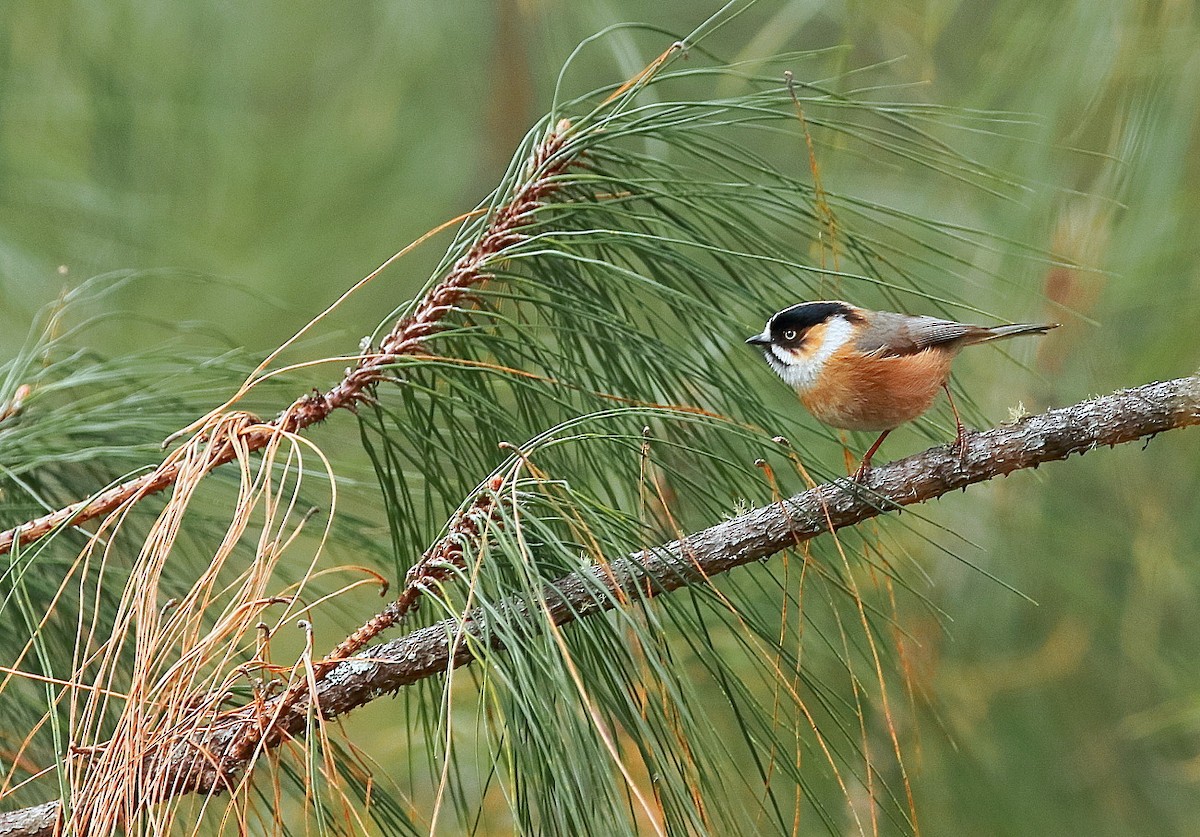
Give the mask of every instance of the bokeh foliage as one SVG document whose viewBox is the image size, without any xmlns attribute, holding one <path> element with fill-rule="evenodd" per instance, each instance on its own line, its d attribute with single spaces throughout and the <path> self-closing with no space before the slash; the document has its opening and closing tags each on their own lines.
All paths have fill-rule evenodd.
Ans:
<svg viewBox="0 0 1200 837">
<path fill-rule="evenodd" d="M 127 267 L 176 270 L 98 303 L 103 312 L 129 311 L 120 328 L 94 331 L 97 352 L 113 357 L 161 345 L 161 321 L 217 322 L 229 344 L 269 348 L 402 243 L 486 196 L 529 126 L 550 106 L 557 69 L 577 41 L 610 22 L 648 17 L 674 32 L 698 22 L 694 5 L 499 3 L 316 5 L 238 9 L 201 3 L 170 11 L 157 4 L 8 3 L 4 19 L 0 99 L 0 275 L 6 356 L 15 353 L 35 309 L 84 276 Z M 714 35 L 703 46 L 776 80 L 784 66 L 837 92 L 890 103 L 969 160 L 957 174 L 937 152 L 941 175 L 921 165 L 912 133 L 909 155 L 865 154 L 863 137 L 899 142 L 885 120 L 874 119 L 857 139 L 832 130 L 837 108 L 807 114 L 825 187 L 836 197 L 843 270 L 856 232 L 898 263 L 879 266 L 882 276 L 907 275 L 924 296 L 767 265 L 751 280 L 762 309 L 700 310 L 662 340 L 680 368 L 697 342 L 751 333 L 774 307 L 825 289 L 869 305 L 1063 319 L 1068 326 L 1021 368 L 991 352 L 963 359 L 958 383 L 975 401 L 975 422 L 1002 420 L 1010 407 L 1069 402 L 1096 391 L 1189 372 L 1199 364 L 1200 278 L 1191 228 L 1200 208 L 1196 131 L 1200 44 L 1195 11 L 1183 3 L 967 3 L 837 4 L 762 3 Z M 894 705 L 924 833 L 1188 833 L 1199 825 L 1194 635 L 1198 548 L 1197 457 L 1187 436 L 1098 456 L 945 501 L 924 513 L 940 525 L 884 526 L 879 547 L 933 605 L 901 597 L 893 638 L 915 698 Z M 754 397 L 785 426 L 770 429 L 811 443 L 815 475 L 838 472 L 839 447 L 791 409 L 755 359 L 733 345 L 696 395 Z M 437 260 L 434 248 L 401 263 L 340 312 L 322 351 L 349 349 L 388 309 L 414 294 Z M 618 32 L 584 54 L 566 77 L 567 97 L 630 74 L 671 38 Z M 803 264 L 833 268 L 834 252 L 782 213 L 748 249 L 777 248 Z M 448 485 L 467 488 L 486 476 L 495 440 L 524 441 L 545 406 L 475 429 L 487 439 Z M 812 180 L 794 123 L 784 132 L 756 132 L 743 146 L 803 184 Z M 374 730 L 401 728 L 394 703 L 349 720 L 350 736 L 384 761 L 423 758 Z M 796 579 L 763 567 L 729 585 L 769 588 L 748 612 L 765 636 Z M 408 507 L 420 524 L 391 542 L 420 551 L 462 496 L 451 491 Z M 685 636 L 729 616 L 702 597 L 650 612 Z M 682 686 L 712 695 L 730 687 L 695 670 L 704 655 L 679 649 Z M 622 155 L 712 158 L 711 149 L 638 139 Z M 601 288 L 592 304 L 644 316 L 636 290 Z M 678 89 L 743 95 L 746 81 L 696 75 Z M 888 443 L 897 454 L 945 432 L 945 415 Z M 636 468 L 640 424 L 606 430 Z M 509 363 L 535 349 L 496 338 L 482 351 Z M 753 63 L 778 50 L 838 48 L 769 67 Z M 480 416 L 489 390 L 463 383 L 464 415 Z M 1025 593 L 1037 607 L 947 555 L 954 551 Z M 625 221 L 661 225 L 663 202 L 629 210 Z M 320 430 L 321 443 L 353 450 L 344 425 Z M 612 390 L 632 389 L 619 363 L 603 363 Z M 410 560 L 399 547 L 379 567 L 394 577 Z M 436 704 L 442 692 L 432 685 L 406 701 L 408 707 Z M 95 475 L 110 479 L 135 463 L 111 458 Z M 716 495 L 704 512 L 730 511 L 734 500 Z M 754 654 L 731 653 L 752 680 Z M 150 452 L 161 438 L 147 431 L 135 450 Z M 593 660 L 616 673 L 637 660 Z M 347 462 L 347 472 L 369 478 L 366 463 Z M 717 646 L 740 633 L 713 627 Z M 596 497 L 596 514 L 621 496 Z M 712 236 L 731 246 L 716 218 Z M 627 160 L 598 160 L 616 173 Z"/>
</svg>

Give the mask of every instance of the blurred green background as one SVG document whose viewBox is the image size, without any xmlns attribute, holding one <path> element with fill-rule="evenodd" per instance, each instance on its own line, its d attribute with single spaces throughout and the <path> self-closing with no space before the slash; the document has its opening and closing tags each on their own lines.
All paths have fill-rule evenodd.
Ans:
<svg viewBox="0 0 1200 837">
<path fill-rule="evenodd" d="M 642 21 L 685 33 L 718 7 L 686 0 L 407 2 L 54 2 L 5 0 L 0 13 L 0 353 L 15 350 L 38 308 L 89 276 L 126 268 L 157 273 L 106 302 L 135 316 L 96 334 L 97 350 L 113 356 L 151 345 L 176 323 L 209 323 L 226 343 L 265 353 L 396 250 L 436 224 L 473 206 L 495 185 L 519 139 L 549 104 L 557 71 L 577 42 L 613 22 Z M 869 75 L 898 99 L 1013 112 L 1001 132 L 962 136 L 959 147 L 1019 176 L 1028 187 L 1021 200 L 979 206 L 923 185 L 919 174 L 885 171 L 817 145 L 827 187 L 996 232 L 1012 242 L 977 254 L 981 269 L 1011 273 L 1011 283 L 986 282 L 958 292 L 981 308 L 1012 319 L 1046 316 L 1067 323 L 1022 370 L 994 352 L 964 359 L 957 378 L 978 404 L 977 421 L 1001 421 L 1019 400 L 1032 409 L 1196 370 L 1200 363 L 1200 12 L 1192 2 L 975 0 L 884 2 L 761 2 L 705 43 L 729 60 L 762 58 L 777 51 L 833 47 L 820 69 L 826 74 L 885 62 Z M 971 559 L 1036 601 L 1035 605 L 914 538 L 906 546 L 934 580 L 928 594 L 950 616 L 943 626 L 913 614 L 906 658 L 923 700 L 914 787 L 925 834 L 1184 834 L 1200 832 L 1200 441 L 1192 430 L 1016 477 L 938 502 L 925 513 L 979 545 Z M 417 291 L 440 252 L 436 243 L 391 269 L 327 323 L 325 352 L 352 351 L 388 309 Z M 645 36 L 615 39 L 580 63 L 566 84 L 577 93 L 629 75 L 670 42 Z M 1066 269 L 1028 258 L 1029 247 L 1093 269 Z M 365 731 L 388 720 L 386 705 L 351 719 Z M 883 450 L 894 457 L 921 444 L 906 431 Z"/>
</svg>

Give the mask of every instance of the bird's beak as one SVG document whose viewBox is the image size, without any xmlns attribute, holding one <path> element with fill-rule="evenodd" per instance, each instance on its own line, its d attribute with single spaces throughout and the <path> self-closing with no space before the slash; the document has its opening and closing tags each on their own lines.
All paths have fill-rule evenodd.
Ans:
<svg viewBox="0 0 1200 837">
<path fill-rule="evenodd" d="M 771 341 L 768 333 L 764 331 L 763 333 L 752 336 L 745 341 L 747 344 L 761 346 L 770 345 Z"/>
</svg>

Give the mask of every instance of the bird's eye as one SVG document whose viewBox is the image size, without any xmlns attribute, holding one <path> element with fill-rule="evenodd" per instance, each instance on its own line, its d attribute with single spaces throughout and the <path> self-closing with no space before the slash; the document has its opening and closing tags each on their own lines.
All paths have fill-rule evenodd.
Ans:
<svg viewBox="0 0 1200 837">
<path fill-rule="evenodd" d="M 795 340 L 797 336 L 797 332 L 794 330 L 786 330 L 783 335 L 784 339 L 789 342 Z"/>
</svg>

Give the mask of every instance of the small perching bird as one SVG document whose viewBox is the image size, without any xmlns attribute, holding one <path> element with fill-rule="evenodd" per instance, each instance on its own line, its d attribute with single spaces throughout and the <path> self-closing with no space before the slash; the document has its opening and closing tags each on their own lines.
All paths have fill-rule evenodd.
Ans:
<svg viewBox="0 0 1200 837">
<path fill-rule="evenodd" d="M 892 429 L 927 412 L 940 388 L 950 400 L 957 427 L 956 449 L 965 453 L 966 433 L 947 385 L 952 360 L 964 346 L 1028 334 L 1044 334 L 1059 324 L 1015 324 L 987 327 L 934 318 L 863 309 L 841 301 L 816 301 L 797 304 L 773 314 L 761 333 L 747 339 L 746 343 L 764 347 L 764 357 L 777 374 L 799 394 L 801 402 L 818 420 L 836 428 L 882 432 L 868 450 L 853 478 L 858 481 L 869 471 L 871 458 Z"/>
</svg>

